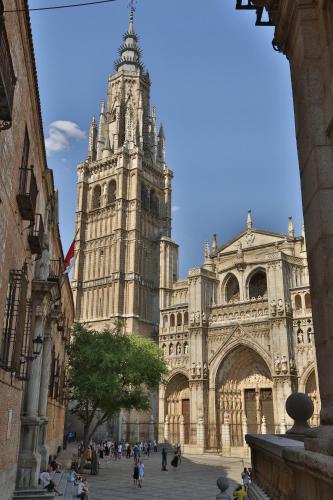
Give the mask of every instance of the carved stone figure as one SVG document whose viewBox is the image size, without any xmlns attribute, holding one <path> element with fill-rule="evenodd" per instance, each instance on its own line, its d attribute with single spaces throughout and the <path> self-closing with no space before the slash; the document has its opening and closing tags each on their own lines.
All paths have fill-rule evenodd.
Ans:
<svg viewBox="0 0 333 500">
<path fill-rule="evenodd" d="M 192 363 L 191 373 L 191 377 L 194 378 L 195 378 L 196 374 L 196 369 L 195 362 Z"/>
<path fill-rule="evenodd" d="M 185 342 L 184 349 L 184 354 L 186 354 L 187 355 L 189 351 L 189 345 L 186 343 Z"/>
<path fill-rule="evenodd" d="M 206 319 L 206 315 L 204 311 L 202 313 L 202 320 L 205 324 L 207 317 Z"/>
<path fill-rule="evenodd" d="M 288 363 L 287 359 L 285 355 L 283 355 L 281 361 L 281 370 L 283 374 L 287 374 L 288 372 Z"/>
<path fill-rule="evenodd" d="M 283 303 L 282 299 L 278 299 L 277 306 L 277 310 L 279 315 L 283 315 L 284 311 Z"/>
<path fill-rule="evenodd" d="M 200 313 L 198 310 L 195 314 L 195 322 L 196 324 L 200 324 Z"/>
<path fill-rule="evenodd" d="M 304 342 L 304 338 L 303 331 L 300 327 L 297 331 L 297 340 L 298 344 L 303 344 Z"/>
<path fill-rule="evenodd" d="M 190 316 L 190 324 L 194 324 L 195 320 L 195 315 L 193 311 Z"/>
<path fill-rule="evenodd" d="M 277 308 L 276 301 L 274 299 L 270 302 L 271 314 L 272 316 L 276 316 L 277 312 Z"/>
<path fill-rule="evenodd" d="M 202 371 L 201 364 L 200 362 L 197 363 L 196 372 L 197 378 L 201 378 Z"/>
<path fill-rule="evenodd" d="M 279 355 L 275 355 L 274 361 L 274 365 L 275 373 L 278 374 L 281 372 L 281 363 Z"/>
<path fill-rule="evenodd" d="M 206 362 L 204 362 L 203 367 L 203 376 L 204 378 L 208 378 L 208 367 Z"/>
<path fill-rule="evenodd" d="M 179 344 L 177 344 L 176 349 L 176 354 L 179 355 L 181 354 L 181 345 Z"/>
</svg>

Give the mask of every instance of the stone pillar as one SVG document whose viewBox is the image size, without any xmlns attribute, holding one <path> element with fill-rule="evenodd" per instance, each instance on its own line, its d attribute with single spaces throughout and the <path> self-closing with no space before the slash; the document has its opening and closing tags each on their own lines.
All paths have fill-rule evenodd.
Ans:
<svg viewBox="0 0 333 500">
<path fill-rule="evenodd" d="M 266 419 L 266 418 L 263 414 L 261 424 L 261 434 L 267 434 Z"/>
<path fill-rule="evenodd" d="M 179 428 L 180 444 L 183 445 L 184 445 L 185 439 L 185 430 L 184 417 L 185 416 L 181 415 L 179 421 Z"/>
<path fill-rule="evenodd" d="M 296 132 L 301 182 L 306 239 L 312 300 L 312 308 L 317 356 L 319 385 L 321 400 L 321 424 L 331 428 L 312 430 L 313 438 L 325 435 L 326 442 L 330 441 L 329 449 L 323 450 L 322 444 L 314 439 L 306 440 L 305 445 L 308 449 L 323 451 L 329 454 L 333 453 L 333 311 L 332 303 L 333 289 L 333 154 L 332 146 L 333 136 L 333 99 L 332 76 L 333 65 L 332 50 L 332 23 L 333 7 L 332 2 L 319 2 L 308 0 L 284 0 L 275 36 L 276 45 L 287 57 L 290 63 L 294 103 Z"/>
<path fill-rule="evenodd" d="M 38 450 L 39 432 L 41 421 L 38 414 L 39 410 L 39 401 L 42 364 L 44 345 L 41 354 L 31 362 L 31 369 L 29 381 L 27 381 L 25 399 L 26 403 L 21 420 L 22 429 L 21 432 L 21 445 L 18 459 L 17 488 L 20 489 L 37 488 L 41 463 L 41 456 Z M 36 311 L 34 330 L 32 332 L 33 339 L 39 336 L 44 337 L 44 319 L 41 304 L 37 305 L 32 309 Z"/>
<path fill-rule="evenodd" d="M 152 415 L 150 416 L 149 427 L 149 439 L 151 442 L 154 441 L 155 437 L 155 432 L 154 425 L 155 427 L 154 416 Z"/>
<path fill-rule="evenodd" d="M 224 414 L 224 422 L 221 427 L 221 432 L 222 450 L 222 454 L 225 455 L 230 455 L 231 444 L 230 423 L 229 415 L 226 411 Z"/>
<path fill-rule="evenodd" d="M 245 414 L 246 413 L 243 413 L 242 418 L 242 428 L 243 438 L 244 446 L 247 447 L 247 443 L 246 442 L 245 437 L 248 432 L 247 418 Z"/>
<path fill-rule="evenodd" d="M 169 440 L 169 416 L 167 415 L 165 416 L 164 431 L 164 442 L 168 442 Z"/>
<path fill-rule="evenodd" d="M 204 423 L 204 419 L 202 416 L 198 418 L 197 425 L 197 446 L 200 448 L 204 449 L 205 445 L 205 432 Z"/>
<path fill-rule="evenodd" d="M 46 469 L 48 462 L 49 451 L 46 443 L 48 418 L 47 417 L 47 406 L 49 389 L 49 385 L 51 365 L 51 355 L 52 347 L 51 332 L 45 332 L 42 355 L 42 361 L 40 385 L 39 404 L 39 408 L 38 408 L 41 425 L 40 429 L 39 450 L 41 457 L 41 468 Z"/>
</svg>

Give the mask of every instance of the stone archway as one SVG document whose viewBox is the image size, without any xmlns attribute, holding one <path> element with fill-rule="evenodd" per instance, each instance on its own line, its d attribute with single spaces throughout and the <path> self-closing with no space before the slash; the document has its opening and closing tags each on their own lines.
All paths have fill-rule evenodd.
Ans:
<svg viewBox="0 0 333 500">
<path fill-rule="evenodd" d="M 188 444 L 190 439 L 190 397 L 189 380 L 184 374 L 178 373 L 170 379 L 166 387 L 164 400 L 165 414 L 168 418 L 169 430 L 168 428 L 169 441 L 174 444 L 179 443 Z"/>
<path fill-rule="evenodd" d="M 267 432 L 274 433 L 273 388 L 273 383 L 268 366 L 258 353 L 243 345 L 239 345 L 222 360 L 216 375 L 216 401 L 217 435 L 219 436 L 222 425 L 229 421 L 230 425 L 230 446 L 243 446 L 244 441 L 243 428 L 245 424 L 244 417 L 246 417 L 246 426 L 249 433 L 261 433 L 262 416 L 265 416 Z"/>
</svg>

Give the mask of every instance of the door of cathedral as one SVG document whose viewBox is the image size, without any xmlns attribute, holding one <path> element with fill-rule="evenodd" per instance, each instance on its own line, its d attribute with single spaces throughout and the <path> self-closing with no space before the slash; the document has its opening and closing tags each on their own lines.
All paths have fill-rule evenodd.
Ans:
<svg viewBox="0 0 333 500">
<path fill-rule="evenodd" d="M 273 405 L 272 388 L 264 388 L 259 391 L 255 389 L 245 389 L 244 395 L 245 403 L 245 411 L 247 419 L 248 433 L 261 433 L 261 427 L 262 417 L 265 416 L 266 422 L 267 432 L 272 434 L 275 432 L 274 425 L 274 416 Z"/>
<path fill-rule="evenodd" d="M 245 389 L 244 393 L 245 405 L 245 412 L 247 420 L 247 425 L 248 433 L 258 433 L 257 418 L 256 397 L 256 393 L 255 389 Z"/>
<path fill-rule="evenodd" d="M 182 414 L 184 418 L 184 444 L 189 444 L 190 428 L 190 400 L 188 399 L 183 399 L 182 402 Z"/>
<path fill-rule="evenodd" d="M 267 434 L 275 434 L 274 422 L 273 401 L 272 389 L 268 388 L 266 389 L 261 389 L 260 392 L 261 419 L 264 415 L 266 420 Z"/>
</svg>

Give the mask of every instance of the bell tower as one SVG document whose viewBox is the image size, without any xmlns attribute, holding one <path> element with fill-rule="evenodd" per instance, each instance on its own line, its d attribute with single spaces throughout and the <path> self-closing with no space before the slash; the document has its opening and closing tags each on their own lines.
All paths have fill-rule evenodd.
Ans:
<svg viewBox="0 0 333 500">
<path fill-rule="evenodd" d="M 171 185 L 173 174 L 165 163 L 165 139 L 163 127 L 157 128 L 156 108 L 150 105 L 150 82 L 149 75 L 142 62 L 142 56 L 134 26 L 133 7 L 130 13 L 129 26 L 119 50 L 119 58 L 115 63 L 115 73 L 109 76 L 107 87 L 107 99 L 101 103 L 99 119 L 93 118 L 90 126 L 87 159 L 77 166 L 78 180 L 77 191 L 75 265 L 72 283 L 74 294 L 77 321 L 83 321 L 98 330 L 121 321 L 125 332 L 149 336 L 158 335 L 160 270 L 160 247 L 162 238 L 171 236 Z"/>
</svg>

